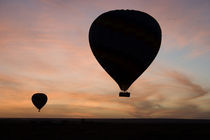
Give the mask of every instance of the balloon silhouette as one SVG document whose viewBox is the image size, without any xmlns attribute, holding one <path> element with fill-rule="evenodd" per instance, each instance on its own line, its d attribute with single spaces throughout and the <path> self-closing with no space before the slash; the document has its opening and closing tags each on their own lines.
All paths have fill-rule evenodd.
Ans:
<svg viewBox="0 0 210 140">
<path fill-rule="evenodd" d="M 41 109 L 46 103 L 47 101 L 47 96 L 43 93 L 35 93 L 32 97 L 32 101 L 35 106 L 38 110 L 39 113 Z"/>
<path fill-rule="evenodd" d="M 90 28 L 89 33 L 89 43 L 92 51 L 94 55 L 99 63 L 112 78 L 116 81 L 120 88 L 124 92 L 120 92 L 120 96 L 129 97 L 131 93 L 125 92 L 131 85 L 148 67 L 152 62 L 156 56 L 159 50 L 161 42 L 161 29 L 157 21 L 151 16 L 146 13 L 138 11 L 132 10 L 115 10 L 104 13 L 95 19 Z"/>
</svg>

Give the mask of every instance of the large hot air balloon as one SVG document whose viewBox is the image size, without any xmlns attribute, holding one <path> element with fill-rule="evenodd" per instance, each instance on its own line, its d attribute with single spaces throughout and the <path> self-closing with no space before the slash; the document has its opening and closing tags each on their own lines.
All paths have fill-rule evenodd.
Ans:
<svg viewBox="0 0 210 140">
<path fill-rule="evenodd" d="M 138 11 L 132 10 L 115 10 L 104 13 L 95 19 L 90 28 L 89 33 L 89 41 L 91 49 L 93 53 L 97 60 L 100 64 L 105 70 L 117 83 L 122 91 L 119 96 L 124 96 L 129 97 L 131 93 L 126 92 L 131 85 L 148 67 L 152 62 L 156 56 L 159 50 L 161 42 L 161 29 L 157 21 L 151 16 L 146 13 Z"/>
<path fill-rule="evenodd" d="M 41 108 L 46 104 L 47 100 L 47 96 L 43 93 L 35 93 L 32 97 L 32 101 L 34 105 L 35 105 L 39 112 L 40 112 Z"/>
</svg>

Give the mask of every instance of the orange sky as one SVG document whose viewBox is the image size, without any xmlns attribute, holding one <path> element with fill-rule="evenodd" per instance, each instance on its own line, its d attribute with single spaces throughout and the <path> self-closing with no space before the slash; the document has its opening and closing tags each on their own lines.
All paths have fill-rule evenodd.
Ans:
<svg viewBox="0 0 210 140">
<path fill-rule="evenodd" d="M 0 106 L 0 117 L 43 117 L 94 118 L 206 118 L 210 119 L 210 110 L 208 106 L 210 105 L 210 64 L 210 43 L 209 39 L 210 33 L 210 20 L 209 16 L 210 2 L 206 0 L 199 2 L 195 0 L 150 0 L 152 1 L 142 0 L 88 0 L 84 1 L 78 0 L 1 0 L 0 3 Z M 105 12 L 114 9 L 133 9 L 146 12 L 155 17 L 160 24 L 163 33 L 161 49 L 157 57 L 148 69 L 135 82 L 129 89 L 131 96 L 130 98 L 119 98 L 118 94 L 120 90 L 118 86 L 110 76 L 103 70 L 94 57 L 90 49 L 88 39 L 88 32 L 91 24 L 96 17 Z M 31 96 L 37 92 L 42 92 L 46 93 L 49 99 L 46 105 L 39 114 L 31 102 Z"/>
</svg>

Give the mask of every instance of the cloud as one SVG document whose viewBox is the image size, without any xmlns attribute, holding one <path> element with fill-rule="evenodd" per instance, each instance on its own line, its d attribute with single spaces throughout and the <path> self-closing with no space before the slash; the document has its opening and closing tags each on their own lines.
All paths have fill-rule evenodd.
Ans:
<svg viewBox="0 0 210 140">
<path fill-rule="evenodd" d="M 208 111 L 204 111 L 198 106 L 193 104 L 189 104 L 184 102 L 179 102 L 183 105 L 175 108 L 170 108 L 164 107 L 156 103 L 151 102 L 147 101 L 144 101 L 135 106 L 135 111 L 129 113 L 134 117 L 137 118 L 181 118 L 190 119 L 188 118 L 195 119 L 208 119 L 210 116 L 210 112 Z"/>
<path fill-rule="evenodd" d="M 131 91 L 131 98 L 119 98 L 118 93 L 112 91 L 107 93 L 96 91 L 85 90 L 82 92 L 74 91 L 73 88 L 68 90 L 59 87 L 62 87 L 61 83 L 46 83 L 38 80 L 26 78 L 26 77 L 22 80 L 17 79 L 18 77 L 13 78 L 5 76 L 1 76 L 1 82 L 5 83 L 1 90 L 2 95 L 0 100 L 3 105 L 1 107 L 1 116 L 11 117 L 15 115 L 18 117 L 74 117 L 111 118 L 115 117 L 128 118 L 171 118 L 175 117 L 180 118 L 209 118 L 209 110 L 202 110 L 202 105 L 209 105 L 205 101 L 201 106 L 199 99 L 204 96 L 206 96 L 208 92 L 199 85 L 192 82 L 192 78 L 187 77 L 185 74 L 171 69 L 166 69 L 157 77 L 152 76 L 149 78 L 145 77 L 138 81 L 137 82 Z M 30 85 L 39 87 L 39 86 L 43 85 L 49 100 L 47 104 L 43 109 L 41 114 L 37 114 L 36 110 L 33 106 L 30 100 L 32 93 Z M 175 89 L 178 87 L 184 93 L 177 94 Z M 176 94 L 177 98 L 171 98 L 171 96 Z M 164 78 L 169 80 L 158 80 Z M 183 99 L 182 94 L 186 94 Z"/>
<path fill-rule="evenodd" d="M 133 106 L 133 110 L 128 112 L 131 116 L 139 118 L 197 118 L 210 118 L 210 111 L 205 107 L 209 105 L 208 101 L 209 91 L 203 88 L 201 84 L 195 83 L 194 76 L 190 77 L 184 73 L 180 71 L 165 67 L 163 67 L 148 79 L 145 77 L 141 78 L 141 80 L 137 80 L 134 88 L 136 89 L 132 92 L 136 92 L 140 94 L 135 94 L 135 97 L 131 105 Z M 139 85 L 139 88 L 136 86 Z"/>
<path fill-rule="evenodd" d="M 206 95 L 207 93 L 208 95 L 208 91 L 203 88 L 203 87 L 198 84 L 193 83 L 193 82 L 190 78 L 183 74 L 179 72 L 175 71 L 167 71 L 166 74 L 167 75 L 174 80 L 180 85 L 184 88 L 187 88 L 191 93 L 189 99 L 193 99 L 201 97 Z"/>
</svg>

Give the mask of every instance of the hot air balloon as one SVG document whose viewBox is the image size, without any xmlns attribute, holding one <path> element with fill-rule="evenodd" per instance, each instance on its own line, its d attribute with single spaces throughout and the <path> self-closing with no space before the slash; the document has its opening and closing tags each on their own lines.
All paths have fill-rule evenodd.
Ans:
<svg viewBox="0 0 210 140">
<path fill-rule="evenodd" d="M 132 10 L 115 10 L 104 13 L 95 19 L 90 28 L 89 33 L 89 43 L 92 51 L 95 57 L 99 63 L 105 70 L 117 83 L 122 91 L 120 92 L 119 96 L 129 97 L 131 93 L 126 92 L 131 85 L 149 66 L 152 62 L 156 56 L 159 50 L 161 42 L 161 29 L 157 21 L 153 17 L 146 13 L 140 11 Z"/>
<path fill-rule="evenodd" d="M 43 93 L 35 93 L 32 97 L 32 101 L 34 105 L 38 110 L 39 113 L 41 109 L 46 103 L 47 101 L 47 96 Z"/>
</svg>

